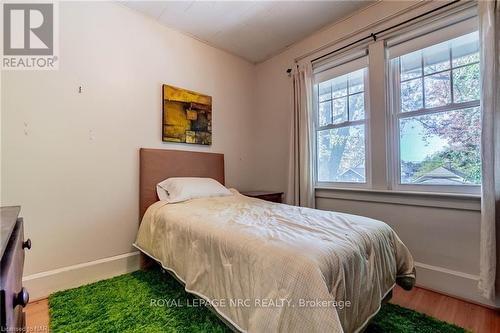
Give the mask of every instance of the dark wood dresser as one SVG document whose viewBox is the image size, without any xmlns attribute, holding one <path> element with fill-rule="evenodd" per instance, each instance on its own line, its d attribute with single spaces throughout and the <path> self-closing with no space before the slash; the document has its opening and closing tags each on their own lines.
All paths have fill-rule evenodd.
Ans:
<svg viewBox="0 0 500 333">
<path fill-rule="evenodd" d="M 20 206 L 0 207 L 0 224 L 1 228 L 0 245 L 1 256 L 0 285 L 0 332 L 26 332 L 25 317 L 23 309 L 27 304 L 29 300 L 29 295 L 26 289 L 22 285 L 22 281 L 24 261 L 24 248 L 31 249 L 31 240 L 24 241 L 23 219 L 19 217 Z"/>
<path fill-rule="evenodd" d="M 264 200 L 278 203 L 282 203 L 283 192 L 263 191 L 245 191 L 247 192 L 242 192 L 240 193 L 246 196 L 257 198 Z"/>
</svg>

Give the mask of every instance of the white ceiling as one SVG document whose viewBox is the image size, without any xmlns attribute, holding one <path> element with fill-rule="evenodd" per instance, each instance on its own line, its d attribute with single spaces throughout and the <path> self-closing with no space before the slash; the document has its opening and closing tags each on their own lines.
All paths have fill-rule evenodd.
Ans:
<svg viewBox="0 0 500 333">
<path fill-rule="evenodd" d="M 278 53 L 293 43 L 297 42 L 328 24 L 340 19 L 365 6 L 374 1 L 366 0 L 354 0 L 340 1 L 333 1 L 125 1 L 125 5 L 152 17 L 167 26 L 192 36 L 213 46 L 235 54 L 255 63 L 263 61 Z"/>
</svg>

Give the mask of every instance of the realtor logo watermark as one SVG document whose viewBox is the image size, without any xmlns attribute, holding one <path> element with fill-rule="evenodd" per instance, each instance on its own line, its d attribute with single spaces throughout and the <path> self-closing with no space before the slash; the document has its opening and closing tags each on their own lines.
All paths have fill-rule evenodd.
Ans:
<svg viewBox="0 0 500 333">
<path fill-rule="evenodd" d="M 3 27 L 3 42 L 2 65 L 2 70 L 53 70 L 58 69 L 58 8 L 57 3 L 31 3 L 12 2 L 8 3 L 3 3 L 2 9 Z"/>
</svg>

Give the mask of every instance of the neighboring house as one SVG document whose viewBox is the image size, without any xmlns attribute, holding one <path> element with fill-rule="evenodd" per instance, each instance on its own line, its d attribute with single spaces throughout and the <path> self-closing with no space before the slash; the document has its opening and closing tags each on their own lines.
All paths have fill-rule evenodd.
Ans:
<svg viewBox="0 0 500 333">
<path fill-rule="evenodd" d="M 365 166 L 363 165 L 358 165 L 357 167 L 351 168 L 348 169 L 341 174 L 339 176 L 339 181 L 354 182 L 364 182 L 365 180 Z"/>
<path fill-rule="evenodd" d="M 449 185 L 466 184 L 467 182 L 464 177 L 464 175 L 460 172 L 447 167 L 440 166 L 424 174 L 413 181 L 409 181 L 414 184 L 435 185 Z M 348 169 L 339 175 L 339 181 L 354 182 L 365 182 L 365 169 L 364 165 L 360 165 L 353 168 Z"/>
<path fill-rule="evenodd" d="M 413 183 L 418 184 L 441 185 L 450 185 L 465 184 L 467 183 L 462 173 L 458 171 L 446 167 L 440 166 L 424 174 L 418 178 L 413 181 Z"/>
</svg>

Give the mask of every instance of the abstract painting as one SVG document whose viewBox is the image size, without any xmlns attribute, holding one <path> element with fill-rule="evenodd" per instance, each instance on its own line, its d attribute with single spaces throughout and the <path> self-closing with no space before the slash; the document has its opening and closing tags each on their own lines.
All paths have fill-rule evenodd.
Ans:
<svg viewBox="0 0 500 333">
<path fill-rule="evenodd" d="M 174 142 L 207 145 L 211 145 L 212 141 L 212 97 L 184 89 L 168 85 L 163 85 L 162 89 L 163 93 L 162 99 L 163 103 L 162 140 L 165 142 Z"/>
</svg>

